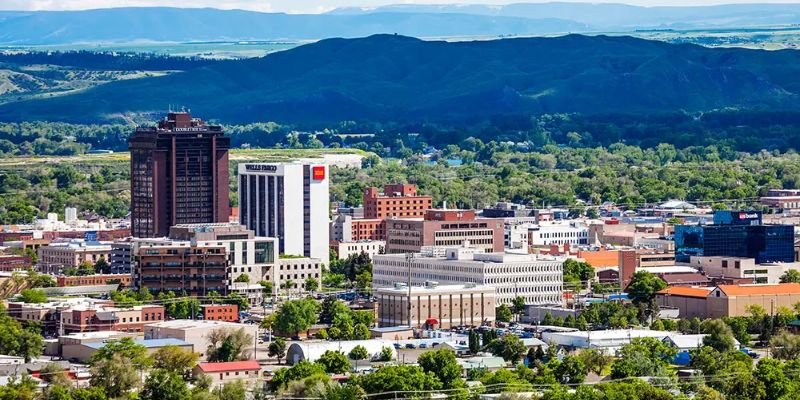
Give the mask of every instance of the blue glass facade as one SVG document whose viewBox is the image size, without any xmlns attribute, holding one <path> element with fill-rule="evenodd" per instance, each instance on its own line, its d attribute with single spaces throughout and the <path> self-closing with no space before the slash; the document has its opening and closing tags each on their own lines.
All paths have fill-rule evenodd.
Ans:
<svg viewBox="0 0 800 400">
<path fill-rule="evenodd" d="M 714 225 L 762 225 L 762 213 L 759 211 L 735 211 L 726 210 L 722 211 L 714 211 L 713 220 Z"/>
<path fill-rule="evenodd" d="M 794 228 L 790 225 L 733 225 L 685 226 L 677 226 L 675 231 L 676 261 L 687 262 L 692 255 L 714 256 L 723 256 L 753 258 L 756 263 L 779 262 L 794 262 Z"/>
</svg>

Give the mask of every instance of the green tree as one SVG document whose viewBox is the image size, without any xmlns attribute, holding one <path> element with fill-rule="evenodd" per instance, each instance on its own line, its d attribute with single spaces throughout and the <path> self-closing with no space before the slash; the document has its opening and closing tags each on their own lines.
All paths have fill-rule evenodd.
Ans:
<svg viewBox="0 0 800 400">
<path fill-rule="evenodd" d="M 481 345 L 480 344 L 480 337 L 479 333 L 475 330 L 471 328 L 468 335 L 468 340 L 469 350 L 472 355 L 477 354 L 480 350 Z"/>
<path fill-rule="evenodd" d="M 441 383 L 443 389 L 461 388 L 463 383 L 461 379 L 462 371 L 462 367 L 457 361 L 454 353 L 448 350 L 441 349 L 424 353 L 418 358 L 418 365 L 427 373 L 433 373 Z"/>
<path fill-rule="evenodd" d="M 235 282 L 245 283 L 249 283 L 250 282 L 250 278 L 248 274 L 243 274 L 245 273 L 241 274 L 235 279 Z"/>
<path fill-rule="evenodd" d="M 524 313 L 525 309 L 525 301 L 524 297 L 520 296 L 516 296 L 512 301 L 512 305 L 511 309 L 512 313 L 518 316 L 518 318 Z"/>
<path fill-rule="evenodd" d="M 524 357 L 527 352 L 527 349 L 523 342 L 515 335 L 505 335 L 500 339 L 496 339 L 490 344 L 491 352 L 496 356 L 502 357 L 506 361 L 510 362 L 515 365 Z"/>
<path fill-rule="evenodd" d="M 104 257 L 100 257 L 95 263 L 94 265 L 94 269 L 95 273 L 102 274 L 109 274 L 111 271 L 110 265 L 106 260 Z"/>
<path fill-rule="evenodd" d="M 629 297 L 634 304 L 648 304 L 654 299 L 656 292 L 664 289 L 668 286 L 665 282 L 656 276 L 646 271 L 637 271 L 633 275 L 626 291 L 627 291 Z"/>
<path fill-rule="evenodd" d="M 780 278 L 780 282 L 783 283 L 800 283 L 800 271 L 792 269 L 788 269 Z"/>
<path fill-rule="evenodd" d="M 350 363 L 347 358 L 343 353 L 336 351 L 326 350 L 319 358 L 316 362 L 322 366 L 326 373 L 333 374 L 341 374 L 350 370 Z"/>
<path fill-rule="evenodd" d="M 189 389 L 182 375 L 174 372 L 170 372 L 162 369 L 154 369 L 145 381 L 144 386 L 140 394 L 141 400 L 183 400 L 189 397 Z"/>
<path fill-rule="evenodd" d="M 594 279 L 595 273 L 594 268 L 589 264 L 585 262 L 580 262 L 571 258 L 564 261 L 563 268 L 564 282 L 574 290 L 586 287 L 591 280 Z"/>
<path fill-rule="evenodd" d="M 272 282 L 264 280 L 263 280 L 258 283 L 262 286 L 262 292 L 265 296 L 266 297 L 271 297 L 273 293 L 274 289 L 274 286 Z"/>
<path fill-rule="evenodd" d="M 281 368 L 275 371 L 272 379 L 269 383 L 270 387 L 274 392 L 286 387 L 289 382 L 306 378 L 314 375 L 325 374 L 324 368 L 321 364 L 315 363 L 311 363 L 305 360 L 303 360 L 293 365 L 291 368 Z"/>
<path fill-rule="evenodd" d="M 116 398 L 121 396 L 140 384 L 140 371 L 143 367 L 134 363 L 131 359 L 126 357 L 121 353 L 115 353 L 109 358 L 101 358 L 92 362 L 91 372 L 92 376 L 90 382 L 91 386 L 102 389 L 105 394 L 112 398 Z"/>
<path fill-rule="evenodd" d="M 306 291 L 310 292 L 314 292 L 318 290 L 319 286 L 319 282 L 317 278 L 310 277 L 306 279 L 305 284 L 304 286 Z"/>
<path fill-rule="evenodd" d="M 385 346 L 383 347 L 382 347 L 381 351 L 378 356 L 378 361 L 385 362 L 391 361 L 393 357 L 394 352 L 393 352 L 392 348 L 388 347 L 389 346 Z"/>
<path fill-rule="evenodd" d="M 437 390 L 441 388 L 441 384 L 434 374 L 424 372 L 421 367 L 400 365 L 402 366 L 385 366 L 372 373 L 362 376 L 357 380 L 357 384 L 367 393 L 417 392 Z M 374 396 L 378 399 L 390 399 L 394 396 L 392 394 Z"/>
<path fill-rule="evenodd" d="M 510 322 L 512 318 L 512 311 L 506 304 L 502 304 L 496 308 L 496 321 L 501 322 Z"/>
<path fill-rule="evenodd" d="M 238 329 L 224 328 L 218 328 L 210 332 L 206 337 L 209 343 L 207 351 L 209 361 L 216 362 L 229 362 L 239 360 L 245 360 L 249 358 L 249 352 L 248 350 L 253 343 L 253 337 L 242 328 Z"/>
<path fill-rule="evenodd" d="M 280 365 L 281 358 L 285 357 L 287 345 L 284 339 L 279 337 L 275 337 L 270 343 L 268 347 L 268 353 L 270 357 L 275 357 Z"/>
<path fill-rule="evenodd" d="M 182 377 L 189 377 L 199 358 L 199 354 L 192 351 L 184 349 L 178 346 L 169 345 L 160 348 L 152 354 L 153 364 L 153 368 L 176 374 Z"/>
<path fill-rule="evenodd" d="M 623 345 L 617 353 L 618 359 L 612 366 L 612 378 L 622 378 L 646 376 L 665 376 L 669 373 L 667 367 L 676 354 L 677 350 L 655 338 L 648 337 L 644 338 L 633 338 L 629 344 Z"/>
<path fill-rule="evenodd" d="M 352 339 L 355 340 L 367 340 L 371 338 L 371 333 L 369 329 L 366 325 L 360 323 L 356 324 L 353 330 L 353 334 Z"/>
<path fill-rule="evenodd" d="M 349 352 L 348 357 L 349 359 L 359 361 L 357 360 L 362 360 L 367 359 L 370 357 L 369 353 L 365 347 L 360 345 L 359 345 L 357 346 L 356 346 Z"/>
<path fill-rule="evenodd" d="M 299 332 L 308 330 L 317 320 L 320 309 L 319 304 L 312 299 L 301 299 L 297 300 L 291 300 L 284 303 L 277 311 L 274 326 L 277 331 L 287 334 L 297 335 Z"/>
<path fill-rule="evenodd" d="M 800 336 L 783 331 L 780 332 L 780 333 L 772 337 L 769 344 L 770 346 L 772 356 L 778 359 L 789 360 L 793 360 L 800 359 Z"/>
<path fill-rule="evenodd" d="M 703 338 L 703 343 L 705 346 L 709 346 L 722 353 L 736 350 L 735 340 L 731 328 L 720 319 L 714 319 L 703 322 L 703 332 L 708 335 Z"/>
<path fill-rule="evenodd" d="M 593 372 L 598 375 L 602 375 L 606 368 L 612 364 L 614 357 L 596 349 L 584 349 L 579 352 L 578 356 L 587 368 L 588 370 Z"/>
<path fill-rule="evenodd" d="M 218 396 L 219 400 L 246 400 L 247 393 L 247 389 L 243 381 L 237 380 L 238 381 L 229 382 L 224 384 L 219 392 Z"/>
<path fill-rule="evenodd" d="M 20 296 L 22 302 L 29 303 L 44 303 L 48 300 L 46 295 L 44 291 L 40 289 L 26 289 L 21 291 Z"/>
<path fill-rule="evenodd" d="M 327 296 L 323 301 L 321 307 L 321 311 L 319 315 L 319 320 L 321 323 L 325 323 L 329 324 L 333 322 L 334 316 L 338 314 L 345 314 L 350 313 L 350 309 L 345 303 L 338 299 L 334 296 Z"/>
<path fill-rule="evenodd" d="M 550 363 L 555 363 L 555 365 L 551 367 L 558 381 L 563 384 L 579 384 L 583 382 L 586 376 L 588 371 L 587 367 L 579 357 L 571 356 L 566 356 L 561 361 L 551 360 Z"/>
</svg>

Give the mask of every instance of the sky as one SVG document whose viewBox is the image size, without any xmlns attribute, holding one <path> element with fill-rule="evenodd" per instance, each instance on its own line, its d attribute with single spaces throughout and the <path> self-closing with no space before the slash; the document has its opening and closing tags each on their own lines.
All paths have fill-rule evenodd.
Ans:
<svg viewBox="0 0 800 400">
<path fill-rule="evenodd" d="M 131 6 L 210 7 L 224 9 L 239 9 L 268 12 L 314 13 L 325 12 L 338 7 L 371 7 L 389 4 L 408 3 L 422 4 L 429 3 L 441 4 L 445 3 L 454 4 L 506 4 L 512 2 L 542 2 L 543 0 L 394 0 L 0 0 L 0 10 L 74 10 Z M 645 6 L 677 5 L 684 6 L 736 3 L 760 3 L 764 0 L 583 0 L 588 2 L 600 3 L 604 2 L 623 3 Z M 769 0 L 770 3 L 800 3 L 800 0 Z M 562 1 L 579 1 L 577 0 L 558 0 Z"/>
</svg>

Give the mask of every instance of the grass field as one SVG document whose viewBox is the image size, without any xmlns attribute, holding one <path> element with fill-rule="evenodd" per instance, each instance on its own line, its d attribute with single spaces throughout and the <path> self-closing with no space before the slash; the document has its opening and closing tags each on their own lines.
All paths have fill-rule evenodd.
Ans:
<svg viewBox="0 0 800 400">
<path fill-rule="evenodd" d="M 289 49 L 304 43 L 292 41 L 280 41 L 228 42 L 222 41 L 218 42 L 142 42 L 120 43 L 98 43 L 9 47 L 11 49 L 21 49 L 41 51 L 60 51 L 83 50 L 104 52 L 108 51 L 119 52 L 150 53 L 174 56 L 195 57 L 222 59 L 260 57 L 273 52 Z"/>
<path fill-rule="evenodd" d="M 246 161 L 251 162 L 261 161 L 266 162 L 277 162 L 311 158 L 328 158 L 347 155 L 358 157 L 364 157 L 369 153 L 356 149 L 231 149 L 229 161 L 240 162 Z M 6 157 L 0 158 L 0 169 L 13 169 L 31 167 L 48 164 L 56 164 L 63 163 L 104 165 L 129 162 L 130 156 L 126 151 L 107 154 L 87 154 L 75 156 L 45 156 L 23 157 Z"/>
</svg>

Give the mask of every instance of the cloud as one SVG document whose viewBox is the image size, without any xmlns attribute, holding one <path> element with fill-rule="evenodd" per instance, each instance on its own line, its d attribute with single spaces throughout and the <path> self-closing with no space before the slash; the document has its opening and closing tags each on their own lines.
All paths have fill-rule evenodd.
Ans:
<svg viewBox="0 0 800 400">
<path fill-rule="evenodd" d="M 208 7 L 222 9 L 242 9 L 265 12 L 275 11 L 270 2 L 262 0 L 0 0 L 0 10 L 78 10 L 119 7 L 170 7 L 201 8 Z"/>
</svg>

